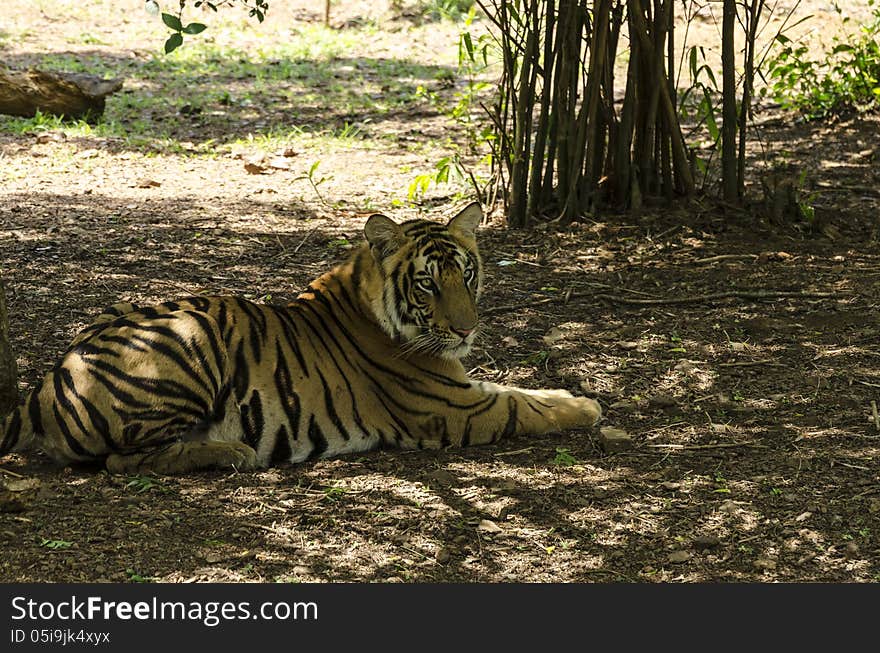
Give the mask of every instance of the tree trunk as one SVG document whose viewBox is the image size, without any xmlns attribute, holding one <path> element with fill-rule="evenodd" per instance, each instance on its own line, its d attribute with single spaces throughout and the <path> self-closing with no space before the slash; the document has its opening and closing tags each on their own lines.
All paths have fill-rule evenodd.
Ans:
<svg viewBox="0 0 880 653">
<path fill-rule="evenodd" d="M 12 352 L 9 342 L 8 316 L 5 295 L 5 288 L 2 279 L 0 279 L 0 417 L 5 416 L 17 403 L 18 395 L 16 359 Z"/>
<path fill-rule="evenodd" d="M 105 107 L 105 97 L 121 89 L 124 81 L 117 79 L 104 79 L 91 75 L 79 73 L 54 73 L 32 69 L 25 71 L 16 71 L 0 65 L 0 113 L 17 116 L 30 117 L 39 112 L 75 119 L 94 119 L 102 115 Z"/>
<path fill-rule="evenodd" d="M 737 182 L 737 149 L 736 140 L 737 130 L 736 83 L 734 36 L 736 20 L 736 0 L 723 0 L 722 34 L 722 114 L 723 118 L 722 131 L 722 194 L 724 201 L 733 204 L 739 204 L 739 190 Z"/>
</svg>

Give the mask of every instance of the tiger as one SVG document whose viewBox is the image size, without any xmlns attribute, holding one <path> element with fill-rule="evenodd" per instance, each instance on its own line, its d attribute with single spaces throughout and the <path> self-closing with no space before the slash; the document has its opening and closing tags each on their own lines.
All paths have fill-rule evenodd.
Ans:
<svg viewBox="0 0 880 653">
<path fill-rule="evenodd" d="M 202 469 L 251 470 L 366 451 L 382 446 L 424 450 L 492 443 L 511 436 L 538 435 L 594 426 L 603 415 L 598 401 L 555 389 L 526 389 L 469 379 L 461 360 L 471 349 L 479 328 L 477 302 L 483 292 L 484 271 L 475 236 L 484 214 L 475 201 L 446 222 L 419 218 L 399 223 L 383 214 L 370 215 L 363 228 L 364 242 L 340 265 L 318 277 L 288 305 L 259 304 L 237 296 L 194 296 L 149 306 L 121 303 L 109 307 L 74 338 L 65 354 L 3 421 L 0 454 L 40 450 L 61 465 L 93 461 L 115 474 L 179 474 Z"/>
</svg>

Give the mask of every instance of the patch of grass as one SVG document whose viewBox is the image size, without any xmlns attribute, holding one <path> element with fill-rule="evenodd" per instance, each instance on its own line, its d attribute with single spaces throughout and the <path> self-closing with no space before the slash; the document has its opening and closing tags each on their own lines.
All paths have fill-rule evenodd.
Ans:
<svg viewBox="0 0 880 653">
<path fill-rule="evenodd" d="M 125 485 L 126 489 L 133 489 L 138 493 L 144 493 L 155 489 L 161 491 L 165 491 L 166 489 L 161 480 L 156 477 L 147 475 L 137 475 L 139 476 L 130 477 Z"/>
<path fill-rule="evenodd" d="M 543 364 L 548 360 L 549 356 L 549 352 L 544 350 L 534 353 L 521 361 L 520 364 L 526 366 L 539 366 Z"/>
<path fill-rule="evenodd" d="M 324 489 L 324 493 L 327 499 L 333 502 L 336 502 L 342 499 L 347 492 L 347 488 L 336 486 L 332 486 Z"/>
<path fill-rule="evenodd" d="M 154 581 L 151 577 L 145 576 L 137 572 L 131 568 L 126 569 L 126 573 L 128 577 L 131 582 L 140 583 L 149 583 Z"/>
<path fill-rule="evenodd" d="M 775 37 L 782 49 L 768 63 L 769 76 L 772 81 L 771 94 L 786 107 L 798 110 L 808 119 L 815 119 L 852 110 L 862 111 L 877 108 L 880 104 L 880 7 L 873 7 L 871 20 L 860 26 L 859 32 L 844 39 L 834 37 L 834 46 L 816 59 L 807 45 L 795 42 L 783 35 Z"/>
<path fill-rule="evenodd" d="M 71 547 L 73 543 L 69 541 L 61 539 L 41 538 L 39 546 L 55 550 L 65 549 Z"/>
<path fill-rule="evenodd" d="M 579 462 L 570 452 L 569 448 L 563 447 L 558 447 L 555 449 L 556 453 L 551 463 L 558 466 L 572 466 L 578 464 Z"/>
<path fill-rule="evenodd" d="M 42 116 L 34 119 L 0 118 L 0 131 L 19 134 L 40 129 L 59 129 L 69 136 L 88 136 L 117 139 L 130 149 L 188 154 L 214 154 L 219 146 L 254 137 L 291 143 L 306 134 L 321 138 L 367 141 L 375 138 L 364 131 L 362 115 L 379 116 L 420 101 L 416 90 L 421 80 L 433 80 L 446 68 L 400 59 L 361 57 L 354 54 L 374 29 L 367 26 L 341 31 L 308 24 L 292 32 L 290 38 L 246 48 L 226 43 L 224 35 L 192 41 L 168 55 L 158 54 L 148 58 L 112 52 L 102 54 L 54 53 L 43 55 L 37 66 L 62 72 L 81 72 L 125 80 L 124 90 L 108 97 L 104 116 L 94 125 Z M 180 148 L 180 143 L 205 141 L 211 145 Z"/>
</svg>

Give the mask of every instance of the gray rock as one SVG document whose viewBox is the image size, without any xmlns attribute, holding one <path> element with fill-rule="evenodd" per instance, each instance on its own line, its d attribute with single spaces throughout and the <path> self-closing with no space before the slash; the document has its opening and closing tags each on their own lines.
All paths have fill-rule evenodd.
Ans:
<svg viewBox="0 0 880 653">
<path fill-rule="evenodd" d="M 601 427 L 600 432 L 599 440 L 604 452 L 611 454 L 626 451 L 632 449 L 633 443 L 630 435 L 624 430 L 612 427 Z"/>
<path fill-rule="evenodd" d="M 683 550 L 678 550 L 680 551 L 675 551 L 669 554 L 668 559 L 669 563 L 678 564 L 683 563 L 691 559 L 692 555 L 689 551 Z"/>
</svg>

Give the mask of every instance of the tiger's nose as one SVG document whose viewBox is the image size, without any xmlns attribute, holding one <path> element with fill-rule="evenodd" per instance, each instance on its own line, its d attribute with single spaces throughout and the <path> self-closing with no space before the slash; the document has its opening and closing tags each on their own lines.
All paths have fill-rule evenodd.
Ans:
<svg viewBox="0 0 880 653">
<path fill-rule="evenodd" d="M 451 331 L 457 335 L 464 339 L 474 332 L 474 328 L 459 328 L 454 326 L 450 326 Z"/>
</svg>

